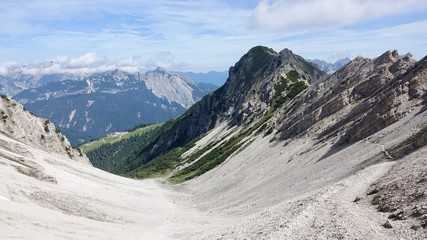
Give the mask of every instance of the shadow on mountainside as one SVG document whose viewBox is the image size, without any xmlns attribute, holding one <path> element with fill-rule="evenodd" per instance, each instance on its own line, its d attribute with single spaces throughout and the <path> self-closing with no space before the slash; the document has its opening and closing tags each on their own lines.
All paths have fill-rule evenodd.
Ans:
<svg viewBox="0 0 427 240">
<path fill-rule="evenodd" d="M 320 162 L 325 159 L 330 157 L 352 146 L 353 144 L 340 145 L 334 144 L 328 151 L 327 153 L 326 153 L 317 160 L 316 163 Z"/>
</svg>

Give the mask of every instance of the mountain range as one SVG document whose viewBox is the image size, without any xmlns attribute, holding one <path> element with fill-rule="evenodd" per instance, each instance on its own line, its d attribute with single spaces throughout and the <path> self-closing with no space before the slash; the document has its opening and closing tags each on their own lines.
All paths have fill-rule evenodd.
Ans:
<svg viewBox="0 0 427 240">
<path fill-rule="evenodd" d="M 109 70 L 112 66 L 116 66 L 116 69 L 121 71 L 133 73 L 142 72 L 137 70 L 143 67 L 132 66 L 134 67 L 117 65 L 98 66 L 98 68 L 83 67 L 78 61 L 65 63 L 56 61 L 26 64 L 18 64 L 0 65 L 0 94 L 6 95 L 12 97 L 21 92 L 27 89 L 41 87 L 51 82 L 57 82 L 67 80 L 82 80 L 91 76 L 94 77 L 107 75 L 115 69 Z M 210 71 L 205 73 L 183 72 L 175 72 L 179 75 L 188 77 L 201 86 L 212 88 L 212 85 L 221 86 L 227 77 L 227 72 Z M 132 71 L 127 71 L 128 69 Z"/>
<path fill-rule="evenodd" d="M 73 145 L 77 145 L 89 140 L 101 137 L 114 132 L 127 130 L 139 124 L 163 122 L 178 116 L 203 96 L 217 87 L 210 85 L 204 85 L 200 87 L 189 79 L 177 74 L 169 73 L 163 69 L 159 68 L 149 72 L 131 74 L 117 70 L 104 75 L 90 76 L 81 80 L 67 80 L 50 82 L 40 87 L 24 90 L 13 97 L 21 103 L 30 111 L 37 115 L 50 119 L 70 140 Z"/>
<path fill-rule="evenodd" d="M 156 239 L 424 239 L 427 233 L 426 159 L 427 149 L 427 57 L 417 61 L 409 54 L 401 55 L 396 51 L 388 51 L 374 59 L 357 57 L 332 74 L 327 74 L 300 56 L 287 49 L 277 52 L 265 46 L 256 46 L 248 51 L 229 71 L 229 76 L 224 85 L 195 103 L 179 117 L 162 124 L 152 125 L 118 137 L 102 145 L 103 139 L 98 140 L 86 154 L 94 166 L 121 175 L 115 176 L 78 161 L 68 161 L 66 152 L 58 153 L 30 145 L 33 141 L 41 142 L 43 131 L 53 135 L 53 126 L 27 113 L 21 121 L 35 127 L 18 128 L 23 124 L 15 124 L 16 130 L 0 132 L 0 173 L 4 178 L 0 186 L 1 238 L 66 238 L 89 239 L 97 238 Z M 18 103 L 6 98 L 1 110 L 5 113 L 4 121 L 14 124 L 16 107 L 25 111 Z M 37 128 L 35 135 L 28 134 L 27 140 L 20 138 Z M 18 170 L 26 166 L 26 171 Z"/>
<path fill-rule="evenodd" d="M 329 74 L 331 74 L 338 70 L 351 61 L 351 59 L 347 57 L 345 58 L 339 59 L 332 63 L 317 59 L 309 60 L 309 59 L 306 61 L 313 63 L 316 67 L 325 72 Z"/>
</svg>

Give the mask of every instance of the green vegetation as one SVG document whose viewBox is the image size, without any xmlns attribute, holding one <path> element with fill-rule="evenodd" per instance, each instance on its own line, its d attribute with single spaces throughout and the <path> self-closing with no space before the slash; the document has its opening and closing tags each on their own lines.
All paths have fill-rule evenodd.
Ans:
<svg viewBox="0 0 427 240">
<path fill-rule="evenodd" d="M 142 152 L 152 150 L 155 146 L 148 146 L 151 144 L 164 132 L 164 128 L 167 127 L 167 124 L 162 125 L 157 123 L 157 125 L 153 125 L 139 129 L 125 135 L 109 137 L 109 138 L 98 140 L 90 145 L 86 144 L 80 148 L 86 153 L 86 154 L 94 166 L 113 173 L 124 174 L 137 168 L 144 164 L 145 157 L 141 156 Z"/>
<path fill-rule="evenodd" d="M 276 84 L 274 85 L 275 95 L 273 96 L 272 105 L 273 111 L 274 111 L 284 104 L 287 100 L 287 97 L 283 95 L 283 93 L 289 86 L 289 81 L 285 78 L 282 76 L 280 81 Z"/>
<path fill-rule="evenodd" d="M 295 98 L 296 96 L 308 87 L 305 83 L 304 81 L 297 81 L 292 87 L 287 95 L 288 98 L 291 99 Z"/>
<path fill-rule="evenodd" d="M 232 154 L 238 150 L 243 144 L 241 142 L 245 134 L 240 135 L 232 138 L 221 145 L 214 150 L 209 152 L 191 165 L 178 172 L 171 177 L 170 180 L 173 183 L 180 183 L 185 181 L 196 177 L 201 175 L 206 172 L 212 169 L 223 162 Z M 210 149 L 212 146 L 208 145 L 205 149 L 199 150 L 203 153 Z M 203 154 L 196 153 L 198 156 Z"/>
<path fill-rule="evenodd" d="M 296 70 L 292 70 L 290 71 L 286 74 L 288 79 L 292 81 L 292 82 L 296 82 L 298 81 L 300 77 L 297 71 Z"/>
<path fill-rule="evenodd" d="M 273 49 L 262 46 L 256 46 L 251 49 L 248 53 L 249 55 L 252 59 L 252 63 L 253 63 L 250 67 L 249 72 L 246 73 L 246 81 L 253 78 L 251 77 L 258 71 L 264 67 L 267 63 L 272 60 L 276 54 L 277 56 L 277 54 Z"/>
<path fill-rule="evenodd" d="M 183 163 L 191 159 L 191 155 L 190 158 L 183 159 L 182 155 L 193 147 L 194 147 L 196 142 L 201 139 L 204 135 L 195 138 L 190 142 L 181 147 L 174 148 L 166 153 L 161 155 L 146 163 L 134 170 L 128 173 L 122 175 L 129 177 L 142 179 L 143 178 L 149 178 L 163 176 L 171 171 Z"/>
<path fill-rule="evenodd" d="M 125 133 L 111 136 L 108 136 L 85 144 L 79 147 L 84 153 L 88 153 L 106 144 L 112 144 L 118 141 L 128 139 L 132 137 L 135 137 L 146 133 L 163 125 L 161 124 L 154 124 L 152 125 L 144 125 L 144 126 L 140 128 L 135 127 L 137 128 L 132 129 Z"/>
<path fill-rule="evenodd" d="M 278 109 L 284 104 L 288 101 L 292 100 L 293 99 L 301 92 L 308 87 L 304 81 L 299 81 L 299 75 L 297 71 L 293 70 L 291 70 L 286 74 L 287 78 L 282 77 L 281 75 L 280 81 L 274 85 L 275 94 L 272 99 L 272 110 L 273 112 Z"/>
</svg>

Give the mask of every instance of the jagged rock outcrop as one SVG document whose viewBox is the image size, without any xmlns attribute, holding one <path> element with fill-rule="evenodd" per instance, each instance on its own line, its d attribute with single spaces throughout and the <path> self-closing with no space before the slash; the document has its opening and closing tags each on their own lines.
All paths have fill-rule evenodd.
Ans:
<svg viewBox="0 0 427 240">
<path fill-rule="evenodd" d="M 0 117 L 2 122 L 0 124 L 0 132 L 8 137 L 25 144 L 48 152 L 60 154 L 74 160 L 88 164 L 90 163 L 86 156 L 77 149 L 72 148 L 67 138 L 62 135 L 49 120 L 39 118 L 34 115 L 23 108 L 23 106 L 15 101 L 3 95 L 0 99 Z"/>
<path fill-rule="evenodd" d="M 280 132 L 279 138 L 283 140 L 305 134 L 321 139 L 338 136 L 338 144 L 351 143 L 367 137 L 404 117 L 413 109 L 425 100 L 424 77 L 426 64 L 424 60 L 416 62 L 409 53 L 400 57 L 396 51 L 389 51 L 374 60 L 358 57 L 341 69 L 323 81 L 313 85 L 308 89 L 307 93 L 295 102 L 292 108 L 284 109 L 276 122 Z"/>
</svg>

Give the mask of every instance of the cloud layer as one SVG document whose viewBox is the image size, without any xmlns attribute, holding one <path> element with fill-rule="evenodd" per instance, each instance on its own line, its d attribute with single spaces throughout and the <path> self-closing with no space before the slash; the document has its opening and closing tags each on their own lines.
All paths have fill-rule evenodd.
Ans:
<svg viewBox="0 0 427 240">
<path fill-rule="evenodd" d="M 427 7 L 427 1 L 423 0 L 401 0 L 397 1 L 383 0 L 303 0 L 299 1 L 287 0 L 277 0 L 273 1 L 263 0 L 259 4 L 255 9 L 252 18 L 253 27 L 278 31 L 304 31 L 319 28 L 326 28 L 351 25 L 397 14 L 407 13 L 416 10 Z"/>
<path fill-rule="evenodd" d="M 29 63 L 25 64 L 14 62 L 0 64 L 0 74 L 5 75 L 9 73 L 18 73 L 36 75 L 64 73 L 79 74 L 91 74 L 93 73 L 111 71 L 117 69 L 129 72 L 134 72 L 142 70 L 142 65 L 140 62 L 140 58 L 137 56 L 111 60 L 105 56 L 101 56 L 94 52 L 90 52 L 78 57 L 72 58 L 73 57 L 61 56 L 56 58 L 48 62 L 36 63 Z"/>
</svg>

